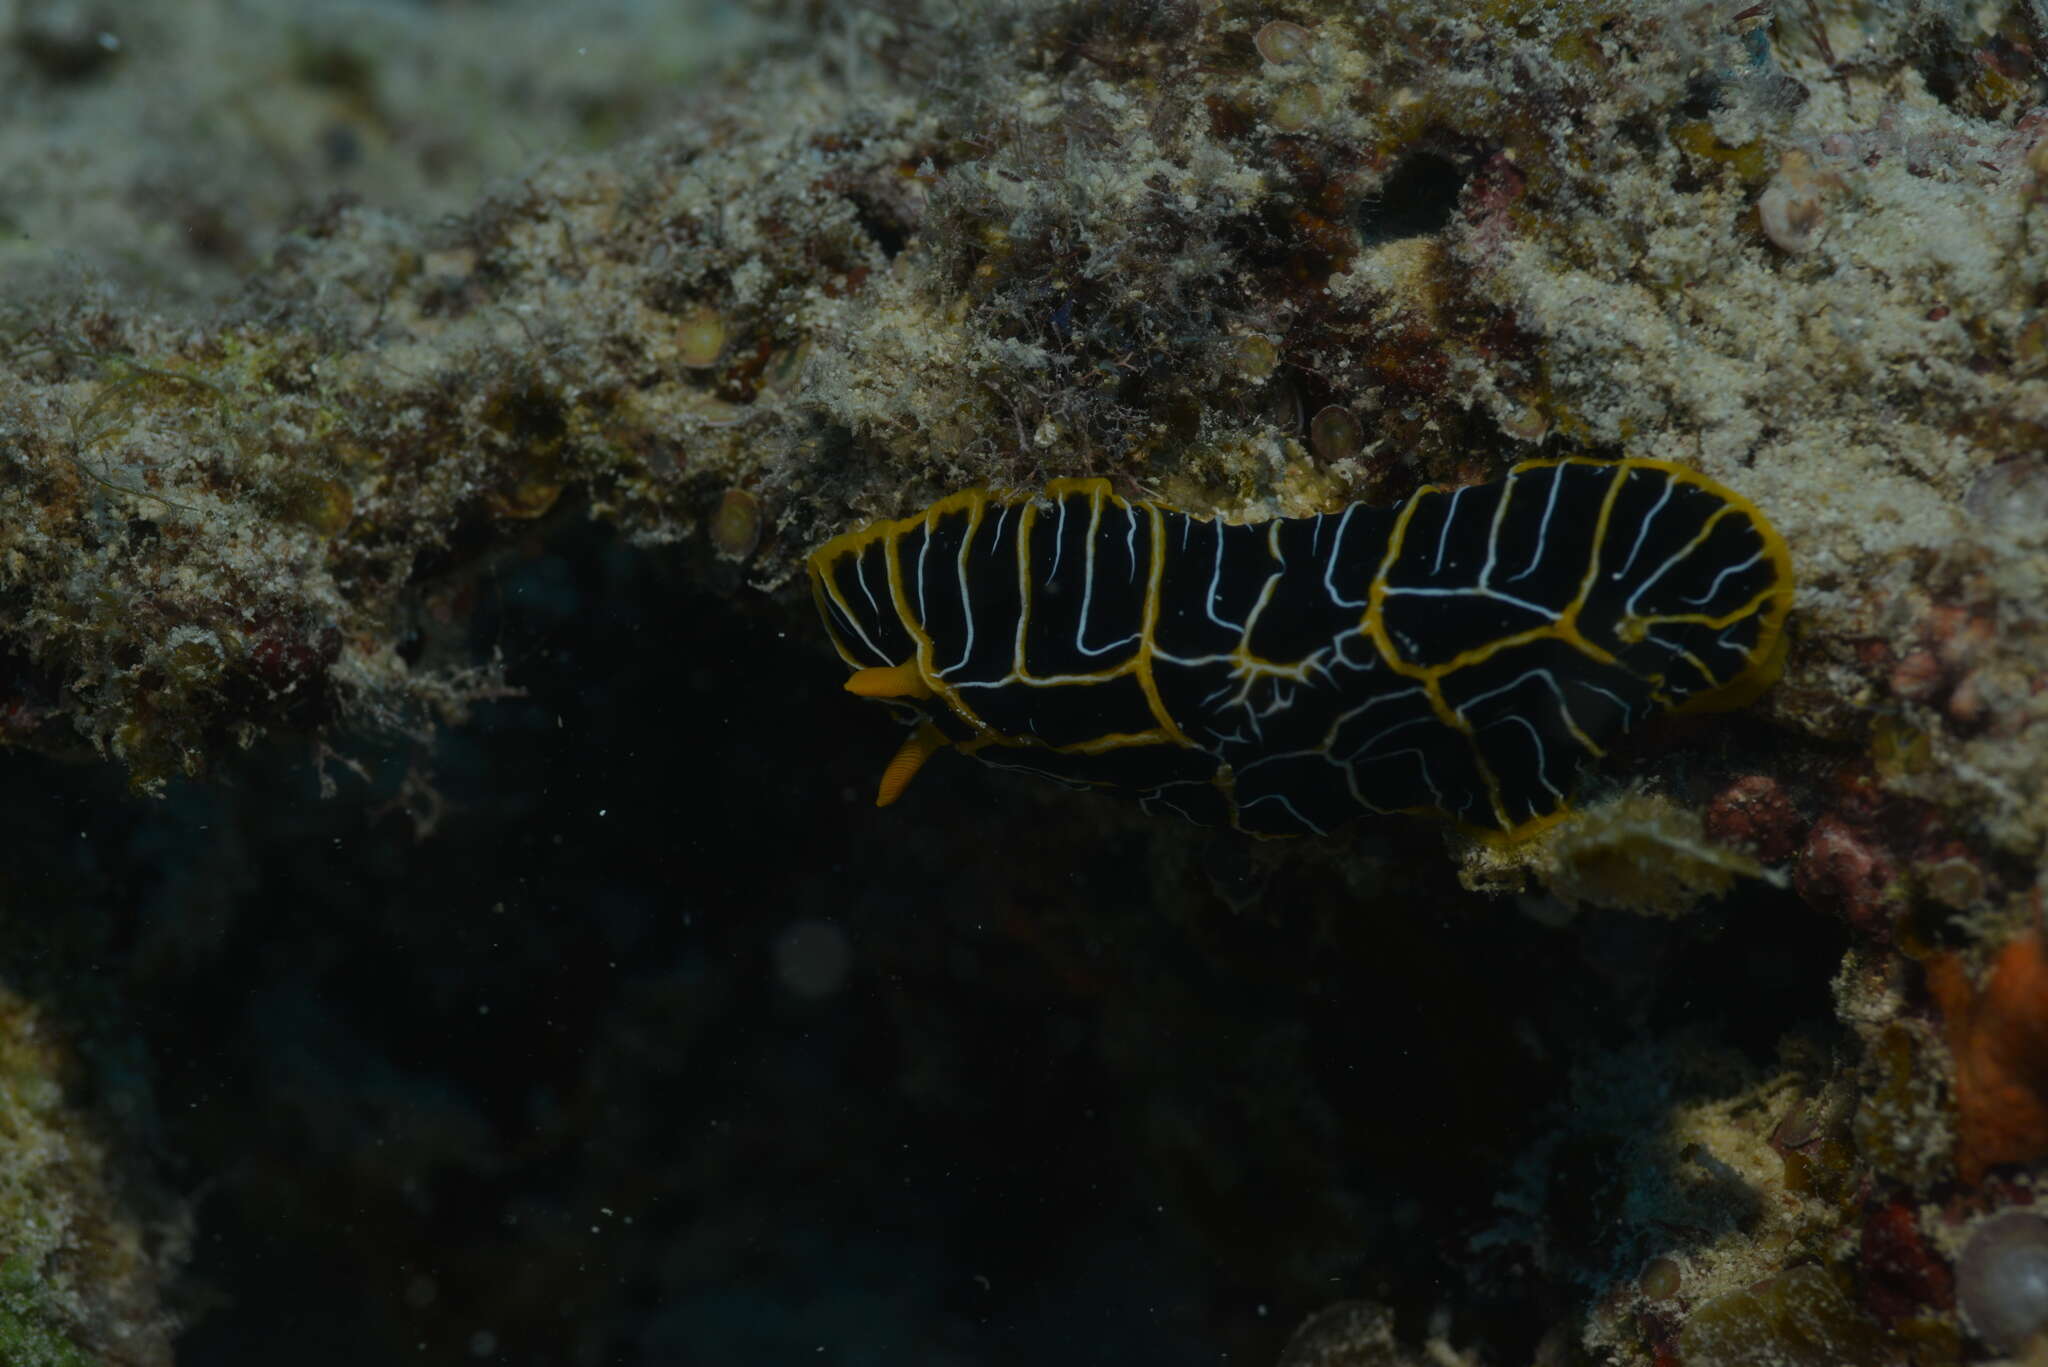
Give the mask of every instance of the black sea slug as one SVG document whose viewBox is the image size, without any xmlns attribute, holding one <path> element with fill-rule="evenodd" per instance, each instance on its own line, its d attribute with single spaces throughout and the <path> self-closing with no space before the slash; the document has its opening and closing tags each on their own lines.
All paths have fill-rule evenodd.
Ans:
<svg viewBox="0 0 2048 1367">
<path fill-rule="evenodd" d="M 1793 581 L 1786 544 L 1753 503 L 1704 476 L 1665 461 L 1525 461 L 1497 482 L 1454 489 L 1426 487 L 1402 504 L 1237 526 L 1114 494 L 1105 479 L 1057 480 L 1040 493 L 959 492 L 906 519 L 879 522 L 828 541 L 808 561 L 816 602 L 857 694 L 896 705 L 916 729 L 886 770 L 877 802 L 892 803 L 930 754 L 950 744 L 991 764 L 1135 794 L 1144 805 L 1261 835 L 1324 833 L 1362 812 L 1433 812 L 1479 832 L 1518 838 L 1559 818 L 1581 767 L 1621 734 L 1659 712 L 1740 706 L 1769 686 L 1779 672 Z"/>
</svg>

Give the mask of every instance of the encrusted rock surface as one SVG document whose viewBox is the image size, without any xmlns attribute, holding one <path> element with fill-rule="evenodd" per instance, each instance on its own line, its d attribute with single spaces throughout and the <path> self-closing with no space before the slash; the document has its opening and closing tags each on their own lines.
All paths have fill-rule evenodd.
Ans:
<svg viewBox="0 0 2048 1367">
<path fill-rule="evenodd" d="M 1578 904 L 1682 913 L 1758 871 L 1788 887 L 1770 903 L 1843 937 L 1831 1022 L 1788 1033 L 1768 1067 L 1686 1029 L 1624 1044 L 1589 1033 L 1558 1066 L 1578 1100 L 1488 1182 L 1508 1207 L 1497 1226 L 1438 1233 L 1460 1266 L 1546 1291 L 1545 1362 L 1801 1362 L 1797 1325 L 1932 1365 L 1975 1354 L 1944 1279 L 1973 1220 L 2044 1195 L 2040 936 L 2048 799 L 2048 20 L 2038 6 L 1132 2 L 786 7 L 719 14 L 731 62 L 679 83 L 687 44 L 625 10 L 587 77 L 542 30 L 485 64 L 489 16 L 425 18 L 383 47 L 326 27 L 173 30 L 160 7 L 18 7 L 6 17 L 10 128 L 9 288 L 0 295 L 0 744 L 121 767 L 145 795 L 216 772 L 265 735 L 345 759 L 381 734 L 448 735 L 523 679 L 467 630 L 483 575 L 597 518 L 768 633 L 799 618 L 791 581 L 823 537 L 960 487 L 1084 474 L 1233 520 L 1302 513 L 1490 476 L 1533 454 L 1639 455 L 1688 462 L 1753 498 L 1787 535 L 1801 580 L 1784 680 L 1748 714 L 1675 724 L 1601 771 L 1576 828 L 1505 851 L 1446 841 L 1463 879 L 1581 937 L 1581 965 L 1649 1022 L 1656 958 Z M 1238 907 L 1275 877 L 1308 907 L 1451 895 L 1369 834 L 1355 847 L 1198 857 L 1161 837 L 1161 886 L 1207 885 Z M 285 82 L 192 90 L 147 155 L 88 133 L 221 43 Z M 1415 1305 L 1355 1311 L 1388 1362 L 1399 1340 L 1495 1361 Z M 540 147 L 515 158 L 484 127 L 514 101 Z M 840 681 L 821 646 L 819 694 Z"/>
</svg>

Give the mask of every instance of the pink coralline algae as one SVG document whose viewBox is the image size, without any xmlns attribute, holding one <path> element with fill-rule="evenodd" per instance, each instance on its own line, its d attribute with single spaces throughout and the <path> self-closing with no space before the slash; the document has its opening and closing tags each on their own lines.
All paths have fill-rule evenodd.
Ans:
<svg viewBox="0 0 2048 1367">
<path fill-rule="evenodd" d="M 1895 877 L 1895 865 L 1880 843 L 1837 814 L 1828 814 L 1817 821 L 1800 852 L 1793 883 L 1801 897 L 1812 905 L 1835 910 L 1853 927 L 1867 934 L 1883 933 L 1886 894 Z"/>
<path fill-rule="evenodd" d="M 1747 847 L 1760 861 L 1771 865 L 1788 858 L 1798 846 L 1803 830 L 1802 818 L 1780 782 L 1766 775 L 1748 775 L 1733 782 L 1712 800 L 1704 817 L 1706 833 L 1717 842 Z"/>
</svg>

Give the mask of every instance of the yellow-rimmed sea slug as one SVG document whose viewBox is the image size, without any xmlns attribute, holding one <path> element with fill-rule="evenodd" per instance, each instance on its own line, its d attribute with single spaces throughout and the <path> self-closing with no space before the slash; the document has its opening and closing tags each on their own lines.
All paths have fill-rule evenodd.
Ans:
<svg viewBox="0 0 2048 1367">
<path fill-rule="evenodd" d="M 1402 504 L 1237 526 L 1114 494 L 1106 480 L 1059 480 L 1035 494 L 957 493 L 912 517 L 876 523 L 827 542 L 808 561 L 816 601 L 855 693 L 896 705 L 916 729 L 886 770 L 878 803 L 893 802 L 929 755 L 950 745 L 992 764 L 1135 794 L 1146 806 L 1266 836 L 1325 832 L 1364 812 L 1433 812 L 1481 833 L 1517 839 L 1559 819 L 1582 767 L 1622 734 L 1660 712 L 1741 706 L 1778 675 L 1794 578 L 1785 542 L 1753 503 L 1706 477 L 1666 461 L 1525 461 L 1497 482 L 1453 489 L 1427 486 Z"/>
</svg>

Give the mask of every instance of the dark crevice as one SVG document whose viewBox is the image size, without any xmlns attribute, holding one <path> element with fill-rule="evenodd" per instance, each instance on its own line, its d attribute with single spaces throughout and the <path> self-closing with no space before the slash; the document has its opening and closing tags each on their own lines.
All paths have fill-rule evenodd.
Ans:
<svg viewBox="0 0 2048 1367">
<path fill-rule="evenodd" d="M 1437 233 L 1446 228 L 1456 211 L 1466 176 L 1449 158 L 1420 151 L 1406 158 L 1386 180 L 1378 195 L 1363 205 L 1357 230 L 1365 245 Z"/>
</svg>

